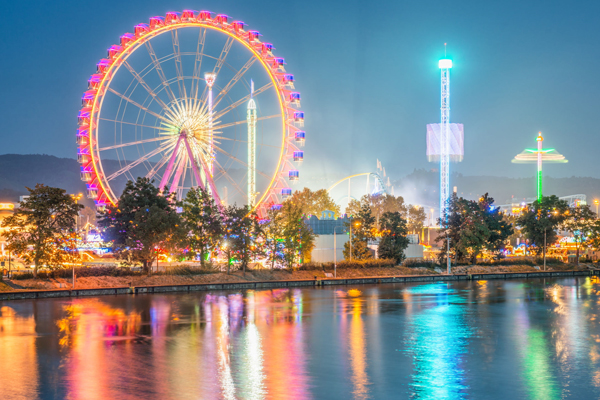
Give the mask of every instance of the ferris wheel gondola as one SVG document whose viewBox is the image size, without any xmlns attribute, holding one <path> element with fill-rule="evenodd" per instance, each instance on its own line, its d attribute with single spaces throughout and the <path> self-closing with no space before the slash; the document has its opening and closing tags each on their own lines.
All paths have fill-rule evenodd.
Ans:
<svg viewBox="0 0 600 400">
<path fill-rule="evenodd" d="M 77 139 L 81 178 L 87 185 L 88 197 L 94 199 L 97 205 L 115 204 L 126 180 L 143 176 L 153 180 L 163 190 L 174 193 L 180 199 L 190 187 L 204 187 L 222 204 L 248 204 L 260 211 L 273 204 L 277 204 L 290 193 L 289 183 L 300 179 L 296 164 L 304 160 L 304 153 L 298 147 L 304 144 L 304 112 L 299 111 L 301 96 L 295 89 L 295 78 L 285 68 L 285 59 L 273 55 L 274 45 L 261 41 L 259 31 L 248 30 L 242 21 L 231 21 L 228 16 L 205 11 L 184 10 L 150 18 L 149 22 L 136 25 L 133 33 L 123 33 L 118 44 L 109 47 L 107 57 L 98 62 L 96 72 L 89 78 L 78 119 Z"/>
</svg>

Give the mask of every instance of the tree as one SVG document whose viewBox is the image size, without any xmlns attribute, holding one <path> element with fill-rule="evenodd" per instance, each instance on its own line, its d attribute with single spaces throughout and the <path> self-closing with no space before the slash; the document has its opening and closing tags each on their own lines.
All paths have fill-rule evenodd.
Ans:
<svg viewBox="0 0 600 400">
<path fill-rule="evenodd" d="M 287 200 L 300 205 L 302 210 L 302 213 L 306 215 L 313 215 L 320 217 L 323 211 L 328 210 L 334 212 L 334 216 L 336 219 L 340 212 L 340 207 L 334 201 L 329 194 L 327 190 L 323 189 L 312 191 L 305 187 L 302 191 L 295 191 L 293 195 Z"/>
<path fill-rule="evenodd" d="M 176 211 L 174 198 L 174 194 L 162 192 L 147 178 L 138 178 L 136 182 L 128 181 L 123 192 L 115 206 L 109 205 L 99 213 L 99 226 L 104 228 L 103 239 L 112 243 L 112 250 L 119 258 L 142 263 L 145 272 L 150 273 L 150 267 L 154 258 L 158 258 L 158 248 L 171 249 L 181 240 L 181 236 L 184 232 L 180 218 Z"/>
<path fill-rule="evenodd" d="M 73 245 L 72 234 L 74 230 L 77 216 L 83 205 L 77 204 L 73 197 L 67 194 L 65 190 L 59 188 L 49 187 L 42 184 L 37 184 L 34 189 L 28 188 L 29 197 L 20 202 L 17 210 L 3 221 L 2 226 L 7 229 L 4 235 L 8 243 L 8 250 L 17 254 L 26 261 L 34 264 L 34 276 L 37 277 L 39 266 L 60 266 L 65 262 L 65 258 L 72 256 Z"/>
<path fill-rule="evenodd" d="M 302 206 L 292 199 L 288 199 L 282 204 L 281 211 L 281 223 L 283 238 L 283 261 L 288 268 L 293 268 L 296 264 L 301 263 L 309 256 L 314 246 L 315 235 L 306 223 L 306 214 L 303 213 Z"/>
<path fill-rule="evenodd" d="M 227 273 L 230 273 L 230 266 L 232 261 L 236 260 L 240 262 L 244 273 L 250 261 L 260 254 L 260 247 L 256 245 L 255 238 L 259 236 L 261 228 L 258 222 L 258 218 L 255 212 L 251 212 L 248 206 L 239 207 L 234 205 L 227 208 L 224 214 L 224 251 L 227 256 L 228 261 L 227 268 Z"/>
<path fill-rule="evenodd" d="M 485 249 L 491 252 L 498 252 L 512 232 L 512 226 L 504 220 L 498 209 L 493 206 L 494 199 L 486 193 L 477 202 L 460 198 L 454 193 L 449 201 L 448 216 L 447 221 L 441 221 L 440 236 L 435 240 L 444 244 L 450 239 L 450 252 L 454 257 L 456 261 L 468 261 L 475 263 L 478 256 Z M 440 254 L 440 262 L 444 261 L 447 253 L 443 250 Z"/>
<path fill-rule="evenodd" d="M 425 211 L 423 207 L 409 205 L 407 208 L 408 229 L 411 233 L 415 234 L 419 234 L 423 228 L 426 217 Z"/>
<path fill-rule="evenodd" d="M 375 236 L 376 226 L 376 220 L 372 213 L 367 196 L 363 196 L 360 203 L 360 207 L 358 211 L 347 225 L 351 225 L 351 231 L 350 241 L 344 244 L 344 249 L 343 254 L 346 259 L 353 259 L 362 260 L 372 258 L 372 255 L 368 248 L 368 244 L 369 240 L 373 240 Z M 351 252 L 350 251 L 350 242 L 352 247 Z"/>
<path fill-rule="evenodd" d="M 283 261 L 283 255 L 282 251 L 284 238 L 285 230 L 284 222 L 285 218 L 281 207 L 272 207 L 268 209 L 266 219 L 262 226 L 261 230 L 264 236 L 264 246 L 266 251 L 267 261 L 271 266 L 271 269 L 274 269 L 276 263 Z"/>
<path fill-rule="evenodd" d="M 379 228 L 379 223 L 380 219 L 385 212 L 399 212 L 403 218 L 406 218 L 407 210 L 404 200 L 401 196 L 395 197 L 393 195 L 385 194 L 380 194 L 376 195 L 365 195 L 359 200 L 352 199 L 349 204 L 346 210 L 346 214 L 353 216 L 358 214 L 362 204 L 366 203 L 370 206 L 372 213 L 375 218 L 375 224 L 378 230 Z"/>
<path fill-rule="evenodd" d="M 192 189 L 188 191 L 185 198 L 182 202 L 182 218 L 184 228 L 187 234 L 183 236 L 183 245 L 187 248 L 189 256 L 200 256 L 201 265 L 204 267 L 206 258 L 214 251 L 220 242 L 223 231 L 223 217 L 221 212 L 214 199 L 206 189 L 202 188 Z"/>
<path fill-rule="evenodd" d="M 379 258 L 383 258 L 394 259 L 398 265 L 406 258 L 404 252 L 409 243 L 407 236 L 408 231 L 406 221 L 399 212 L 387 212 L 382 215 L 380 222 L 380 230 L 382 234 L 379 244 L 378 251 Z"/>
<path fill-rule="evenodd" d="M 566 218 L 569 207 L 567 202 L 559 199 L 556 195 L 542 197 L 541 201 L 536 200 L 530 205 L 524 207 L 520 215 L 517 219 L 517 225 L 521 227 L 521 231 L 530 244 L 535 244 L 536 254 L 546 253 L 546 247 L 555 243 L 558 238 L 557 234 L 555 230 L 563 223 Z"/>
<path fill-rule="evenodd" d="M 578 205 L 570 208 L 566 213 L 566 217 L 563 222 L 561 228 L 572 234 L 575 241 L 576 249 L 576 264 L 579 265 L 579 257 L 580 249 L 586 246 L 588 237 L 592 232 L 596 223 L 596 214 L 592 211 L 590 209 L 589 205 Z"/>
<path fill-rule="evenodd" d="M 514 232 L 513 224 L 510 222 L 509 218 L 502 213 L 498 207 L 494 206 L 494 199 L 492 198 L 487 193 L 479 199 L 479 207 L 483 214 L 484 220 L 490 233 L 485 245 L 486 250 L 495 255 L 499 256 L 501 250 L 504 248 L 507 241 Z"/>
</svg>

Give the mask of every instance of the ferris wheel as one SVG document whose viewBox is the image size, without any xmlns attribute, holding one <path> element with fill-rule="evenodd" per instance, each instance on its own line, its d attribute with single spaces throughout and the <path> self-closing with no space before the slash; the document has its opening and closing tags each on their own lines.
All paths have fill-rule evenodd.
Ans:
<svg viewBox="0 0 600 400">
<path fill-rule="evenodd" d="M 286 71 L 284 59 L 273 55 L 273 44 L 260 41 L 260 32 L 246 29 L 245 23 L 206 11 L 185 10 L 151 18 L 149 22 L 136 25 L 133 33 L 125 33 L 120 38 L 120 43 L 109 48 L 107 57 L 98 61 L 96 73 L 88 79 L 88 89 L 82 97 L 83 107 L 79 112 L 77 138 L 81 177 L 87 184 L 88 196 L 100 207 L 116 202 L 126 182 L 141 176 L 151 179 L 162 189 L 175 194 L 180 200 L 191 187 L 205 187 L 220 204 L 247 204 L 260 211 L 290 195 L 289 184 L 299 179 L 298 166 L 305 154 L 298 148 L 305 143 L 304 114 L 300 109 L 300 93 L 294 91 L 294 76 Z"/>
</svg>

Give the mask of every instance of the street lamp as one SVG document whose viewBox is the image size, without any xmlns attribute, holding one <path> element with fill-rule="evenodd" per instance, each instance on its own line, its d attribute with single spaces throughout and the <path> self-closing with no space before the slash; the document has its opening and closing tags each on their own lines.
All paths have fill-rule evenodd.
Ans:
<svg viewBox="0 0 600 400">
<path fill-rule="evenodd" d="M 352 226 L 353 224 L 351 220 L 350 227 L 350 261 L 352 261 Z M 362 224 L 360 222 L 356 222 L 356 227 L 358 227 Z"/>
<path fill-rule="evenodd" d="M 596 207 L 596 218 L 598 218 L 598 209 L 600 202 L 600 200 L 596 199 L 595 198 L 594 203 Z"/>
<path fill-rule="evenodd" d="M 341 227 L 342 228 L 344 227 L 342 226 L 334 226 L 334 278 L 337 278 L 337 273 L 336 275 L 337 267 L 337 253 L 336 234 L 336 229 Z"/>
</svg>

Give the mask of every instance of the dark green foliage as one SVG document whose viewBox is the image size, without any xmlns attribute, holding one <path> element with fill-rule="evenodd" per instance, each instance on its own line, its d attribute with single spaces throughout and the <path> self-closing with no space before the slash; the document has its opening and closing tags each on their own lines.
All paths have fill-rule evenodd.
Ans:
<svg viewBox="0 0 600 400">
<path fill-rule="evenodd" d="M 181 246 L 187 250 L 185 254 L 188 259 L 196 256 L 200 256 L 201 265 L 204 266 L 207 256 L 216 250 L 222 238 L 223 232 L 223 216 L 214 199 L 206 189 L 200 188 L 196 189 L 192 188 L 188 192 L 181 205 L 183 210 L 181 216 L 185 233 L 182 237 Z"/>
<path fill-rule="evenodd" d="M 227 256 L 228 262 L 227 272 L 230 273 L 230 266 L 233 261 L 239 261 L 245 274 L 248 263 L 256 256 L 260 253 L 261 249 L 256 245 L 255 240 L 260 234 L 260 228 L 257 215 L 246 206 L 240 207 L 234 206 L 228 206 L 224 214 L 223 221 L 223 242 L 224 251 Z"/>
<path fill-rule="evenodd" d="M 595 229 L 594 229 L 597 224 L 596 215 L 595 213 L 591 211 L 589 205 L 578 205 L 570 208 L 566 214 L 566 217 L 561 226 L 562 229 L 572 234 L 576 245 L 576 254 L 575 263 L 579 264 L 579 257 L 580 249 L 587 245 L 588 238 Z"/>
<path fill-rule="evenodd" d="M 460 198 L 454 193 L 449 201 L 447 221 L 442 221 L 442 228 L 436 241 L 445 249 L 448 237 L 450 240 L 450 253 L 456 263 L 468 261 L 473 264 L 476 262 L 477 257 L 484 249 L 497 254 L 503 247 L 507 239 L 513 232 L 512 225 L 506 220 L 497 208 L 493 206 L 494 200 L 486 193 L 477 202 Z M 439 263 L 444 263 L 447 251 L 441 251 Z"/>
<path fill-rule="evenodd" d="M 263 247 L 267 258 L 267 264 L 272 270 L 284 260 L 282 251 L 285 232 L 285 216 L 281 208 L 272 207 L 268 209 L 265 221 L 261 227 L 265 242 Z"/>
<path fill-rule="evenodd" d="M 550 246 L 556 242 L 558 238 L 556 230 L 566 220 L 569 207 L 566 201 L 560 200 L 555 194 L 550 196 L 543 196 L 541 201 L 536 200 L 530 205 L 523 209 L 522 213 L 517 219 L 517 223 L 526 239 L 528 239 L 530 245 L 535 245 L 535 251 L 538 255 L 544 253 L 544 236 L 545 238 L 546 246 Z"/>
<path fill-rule="evenodd" d="M 380 219 L 380 230 L 382 234 L 378 248 L 378 256 L 385 259 L 393 259 L 398 264 L 402 263 L 405 257 L 404 252 L 408 246 L 409 242 L 407 236 L 408 231 L 406 221 L 399 212 L 385 212 Z"/>
<path fill-rule="evenodd" d="M 304 259 L 309 256 L 311 251 L 314 246 L 315 235 L 305 222 L 306 216 L 303 211 L 302 205 L 295 201 L 291 200 L 287 200 L 282 204 L 281 211 L 281 231 L 283 235 L 283 262 L 286 267 L 291 269 L 300 264 L 302 264 Z"/>
<path fill-rule="evenodd" d="M 138 178 L 136 182 L 129 181 L 116 206 L 107 206 L 105 210 L 99 213 L 99 226 L 104 227 L 103 237 L 105 241 L 112 242 L 112 250 L 119 258 L 142 262 L 145 271 L 150 272 L 149 266 L 157 256 L 156 248 L 168 250 L 174 249 L 175 244 L 180 241 L 183 231 L 180 218 L 176 211 L 174 204 L 174 196 L 167 192 L 163 193 L 146 178 Z"/>
<path fill-rule="evenodd" d="M 39 266 L 56 267 L 62 266 L 66 262 L 72 262 L 78 255 L 74 247 L 74 233 L 76 218 L 83 205 L 78 204 L 64 189 L 49 187 L 39 184 L 33 189 L 27 188 L 30 196 L 19 204 L 19 208 L 14 213 L 3 221 L 2 226 L 8 230 L 3 234 L 8 243 L 8 250 L 17 254 L 29 264 L 34 264 L 33 274 L 37 275 Z"/>
</svg>

